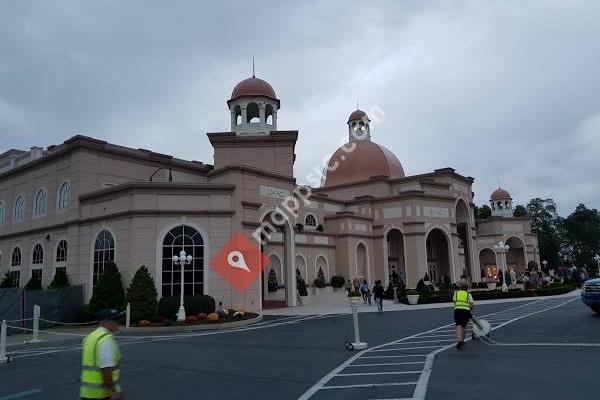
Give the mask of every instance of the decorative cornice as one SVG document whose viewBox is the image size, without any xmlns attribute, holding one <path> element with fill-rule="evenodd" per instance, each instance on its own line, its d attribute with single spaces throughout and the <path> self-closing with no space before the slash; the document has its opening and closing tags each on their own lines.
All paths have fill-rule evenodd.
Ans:
<svg viewBox="0 0 600 400">
<path fill-rule="evenodd" d="M 84 194 L 79 196 L 79 200 L 83 202 L 88 200 L 112 195 L 123 192 L 127 192 L 139 190 L 167 190 L 171 191 L 175 190 L 179 191 L 183 190 L 192 191 L 210 191 L 211 193 L 220 192 L 231 192 L 235 189 L 235 185 L 231 184 L 189 183 L 165 182 L 154 182 L 136 181 L 112 186 Z"/>
</svg>

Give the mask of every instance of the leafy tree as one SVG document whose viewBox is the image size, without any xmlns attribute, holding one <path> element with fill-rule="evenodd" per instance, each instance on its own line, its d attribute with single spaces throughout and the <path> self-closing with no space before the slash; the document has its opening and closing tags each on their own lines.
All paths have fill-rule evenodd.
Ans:
<svg viewBox="0 0 600 400">
<path fill-rule="evenodd" d="M 8 272 L 6 272 L 1 282 L 0 283 L 0 289 L 8 288 L 12 288 L 13 286 L 13 280 Z"/>
<path fill-rule="evenodd" d="M 475 213 L 476 219 L 485 219 L 490 218 L 492 214 L 491 209 L 488 205 L 485 204 L 480 207 L 475 207 Z"/>
<path fill-rule="evenodd" d="M 557 267 L 561 265 L 560 255 L 559 254 L 562 243 L 560 232 L 561 219 L 558 215 L 556 209 L 556 204 L 553 199 L 547 199 L 535 198 L 530 201 L 526 207 L 526 211 L 529 218 L 532 232 L 537 233 L 540 259 L 548 261 L 550 267 Z"/>
<path fill-rule="evenodd" d="M 115 263 L 111 262 L 107 262 L 104 267 L 104 270 L 93 292 L 93 295 L 90 301 L 90 312 L 97 312 L 106 308 L 113 308 L 121 310 L 124 308 L 125 300 L 125 294 L 123 288 L 121 276 Z"/>
<path fill-rule="evenodd" d="M 52 281 L 51 282 L 48 287 L 49 289 L 53 289 L 57 288 L 66 287 L 70 286 L 69 280 L 65 268 L 58 268 L 56 271 Z"/>
<path fill-rule="evenodd" d="M 513 212 L 513 216 L 516 217 L 525 217 L 528 215 L 527 212 L 526 208 L 522 205 L 517 205 L 514 210 Z"/>
<path fill-rule="evenodd" d="M 141 266 L 136 272 L 127 291 L 127 302 L 130 303 L 131 309 L 131 322 L 137 323 L 141 320 L 154 320 L 156 316 L 158 302 L 156 297 L 158 296 L 154 281 L 149 272 L 146 266 Z"/>
<path fill-rule="evenodd" d="M 568 261 L 578 266 L 596 267 L 596 263 L 593 257 L 600 252 L 600 213 L 595 209 L 587 209 L 584 204 L 579 204 L 573 213 L 568 216 L 564 221 L 562 225 L 562 229 L 564 240 L 563 254 Z"/>
<path fill-rule="evenodd" d="M 42 286 L 41 279 L 33 275 L 23 289 L 28 290 L 41 290 Z"/>
</svg>

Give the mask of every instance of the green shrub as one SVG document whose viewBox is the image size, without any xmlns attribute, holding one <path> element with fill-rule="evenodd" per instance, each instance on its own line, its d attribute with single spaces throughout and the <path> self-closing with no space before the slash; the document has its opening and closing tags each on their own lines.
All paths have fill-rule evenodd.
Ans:
<svg viewBox="0 0 600 400">
<path fill-rule="evenodd" d="M 107 262 L 104 266 L 104 270 L 98 281 L 89 304 L 90 310 L 91 312 L 95 313 L 103 309 L 110 308 L 120 310 L 124 310 L 125 300 L 125 294 L 122 283 L 121 275 L 115 263 L 113 262 Z"/>
<path fill-rule="evenodd" d="M 192 296 L 184 296 L 184 307 L 186 312 L 186 316 L 195 315 L 202 313 L 209 314 L 216 311 L 215 299 L 208 295 L 194 295 Z M 180 306 L 180 296 L 174 296 L 172 297 L 162 297 L 158 303 L 158 316 L 175 320 Z"/>
<path fill-rule="evenodd" d="M 79 323 L 83 323 L 92 322 L 97 320 L 95 313 L 91 312 L 89 306 L 90 305 L 85 305 L 78 311 L 74 318 L 72 322 Z"/>
<path fill-rule="evenodd" d="M 324 273 L 321 267 L 320 267 L 318 271 L 318 273 L 317 277 L 314 281 L 314 285 L 318 288 L 323 288 L 327 286 L 326 279 L 325 281 Z"/>
<path fill-rule="evenodd" d="M 360 297 L 362 296 L 360 292 L 358 291 L 353 290 L 348 293 L 348 297 Z"/>
<path fill-rule="evenodd" d="M 42 288 L 42 284 L 40 279 L 34 276 L 33 275 L 23 289 L 28 290 L 41 290 Z"/>
<path fill-rule="evenodd" d="M 297 275 L 296 279 L 298 294 L 301 296 L 308 296 L 307 286 L 303 278 L 299 275 Z"/>
<path fill-rule="evenodd" d="M 131 311 L 131 322 L 136 323 L 142 320 L 147 320 L 151 321 L 156 318 L 157 304 L 157 292 L 154 281 L 149 272 L 146 266 L 141 266 L 136 272 L 127 291 L 127 302 L 130 303 Z"/>
<path fill-rule="evenodd" d="M 5 275 L 0 283 L 0 289 L 11 288 L 13 288 L 13 280 L 10 276 L 9 272 L 6 272 Z"/>
<path fill-rule="evenodd" d="M 384 292 L 384 299 L 389 300 L 393 300 L 394 298 L 394 291 L 392 283 L 390 282 L 388 286 Z"/>
<path fill-rule="evenodd" d="M 53 289 L 57 288 L 66 287 L 70 286 L 69 280 L 65 268 L 57 268 L 54 276 L 51 282 L 48 287 L 49 289 Z"/>
<path fill-rule="evenodd" d="M 331 278 L 331 286 L 335 288 L 340 288 L 344 286 L 345 282 L 345 278 L 342 276 L 336 275 Z"/>
</svg>

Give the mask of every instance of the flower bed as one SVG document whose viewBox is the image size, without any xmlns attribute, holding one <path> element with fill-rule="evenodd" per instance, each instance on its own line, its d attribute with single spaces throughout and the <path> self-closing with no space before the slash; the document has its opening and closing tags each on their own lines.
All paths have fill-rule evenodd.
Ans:
<svg viewBox="0 0 600 400">
<path fill-rule="evenodd" d="M 178 321 L 170 319 L 171 318 L 162 317 L 155 321 L 142 320 L 135 326 L 140 327 L 168 327 L 187 326 L 221 324 L 253 319 L 259 316 L 257 313 L 247 312 L 243 310 L 235 310 L 231 309 L 226 311 L 226 313 L 211 313 L 207 315 L 206 313 L 200 313 L 197 315 L 188 315 L 185 321 Z"/>
<path fill-rule="evenodd" d="M 501 290 L 475 291 L 471 292 L 472 296 L 475 301 L 480 300 L 505 299 L 530 297 L 559 295 L 568 293 L 575 289 L 575 284 L 555 284 L 532 290 L 526 290 L 512 289 L 507 292 L 502 292 Z M 420 293 L 418 304 L 426 304 L 452 302 L 453 296 L 453 291 L 440 291 L 436 292 L 430 292 Z M 408 304 L 407 298 L 403 295 L 400 299 L 400 303 Z"/>
</svg>

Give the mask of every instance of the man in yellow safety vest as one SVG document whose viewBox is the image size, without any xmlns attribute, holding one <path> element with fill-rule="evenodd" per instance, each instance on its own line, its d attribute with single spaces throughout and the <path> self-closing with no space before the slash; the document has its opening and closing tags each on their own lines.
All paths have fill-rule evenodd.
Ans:
<svg viewBox="0 0 600 400">
<path fill-rule="evenodd" d="M 101 399 L 110 400 L 123 399 L 121 388 L 119 384 L 120 376 L 120 367 L 121 353 L 118 345 L 112 334 L 118 330 L 121 314 L 115 309 L 106 309 L 98 312 L 99 327 L 83 339 L 82 365 L 80 395 L 80 399 Z"/>
<path fill-rule="evenodd" d="M 454 303 L 454 318 L 456 326 L 457 349 L 461 349 L 465 344 L 466 328 L 467 324 L 471 318 L 471 310 L 474 308 L 473 299 L 471 295 L 468 291 L 469 285 L 467 281 L 463 279 L 458 283 L 458 289 L 454 293 L 453 299 Z"/>
</svg>

